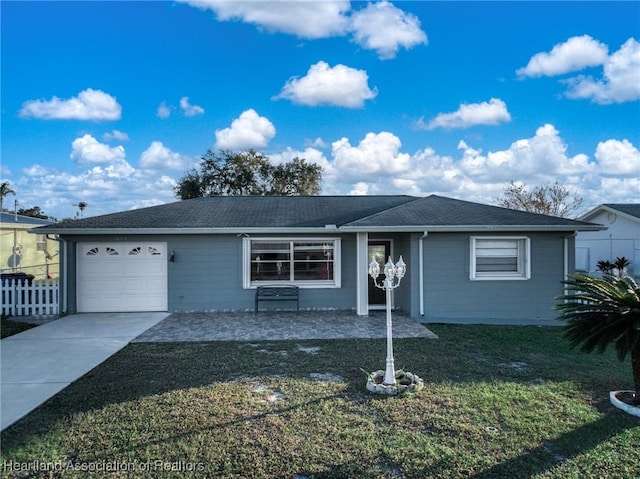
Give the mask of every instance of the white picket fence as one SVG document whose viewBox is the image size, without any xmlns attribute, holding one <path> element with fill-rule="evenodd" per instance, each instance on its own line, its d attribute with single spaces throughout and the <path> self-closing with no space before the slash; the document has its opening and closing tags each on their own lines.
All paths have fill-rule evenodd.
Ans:
<svg viewBox="0 0 640 479">
<path fill-rule="evenodd" d="M 2 315 L 13 316 L 34 316 L 55 315 L 59 314 L 59 281 L 54 279 L 42 280 L 34 280 L 31 285 L 26 281 L 5 279 L 2 283 L 1 288 L 2 307 L 1 310 Z"/>
</svg>

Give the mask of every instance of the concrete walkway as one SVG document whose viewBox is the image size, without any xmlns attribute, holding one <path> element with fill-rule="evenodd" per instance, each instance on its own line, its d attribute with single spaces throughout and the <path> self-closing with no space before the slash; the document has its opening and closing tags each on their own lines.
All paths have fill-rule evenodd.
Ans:
<svg viewBox="0 0 640 479">
<path fill-rule="evenodd" d="M 133 339 L 169 315 L 163 313 L 104 313 L 71 315 L 28 330 L 0 341 L 0 361 L 1 383 L 0 406 L 0 431 L 9 426 L 124 347 Z"/>
</svg>

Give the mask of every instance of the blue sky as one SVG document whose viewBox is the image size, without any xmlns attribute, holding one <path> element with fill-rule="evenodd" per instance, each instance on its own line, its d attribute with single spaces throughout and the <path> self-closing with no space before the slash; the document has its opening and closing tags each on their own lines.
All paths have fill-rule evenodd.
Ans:
<svg viewBox="0 0 640 479">
<path fill-rule="evenodd" d="M 640 2 L 454 2 L 242 1 L 186 0 L 172 2 L 1 2 L 2 181 L 10 181 L 21 207 L 40 206 L 46 214 L 61 218 L 75 216 L 78 201 L 89 203 L 84 215 L 95 215 L 174 201 L 173 186 L 207 149 L 258 150 L 277 163 L 298 156 L 324 166 L 323 194 L 435 194 L 492 204 L 510 180 L 533 186 L 557 181 L 584 198 L 584 208 L 606 203 L 640 201 Z"/>
</svg>

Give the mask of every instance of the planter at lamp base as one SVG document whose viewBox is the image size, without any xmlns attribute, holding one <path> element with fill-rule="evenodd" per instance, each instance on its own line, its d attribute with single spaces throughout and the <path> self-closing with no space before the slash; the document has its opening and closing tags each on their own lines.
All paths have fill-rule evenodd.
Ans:
<svg viewBox="0 0 640 479">
<path fill-rule="evenodd" d="M 396 375 L 396 380 L 395 384 L 389 385 L 383 383 L 385 373 L 383 370 L 379 370 L 369 375 L 366 386 L 367 390 L 374 393 L 388 395 L 396 395 L 407 392 L 416 392 L 420 390 L 424 387 L 424 381 L 418 376 L 409 372 L 402 372 L 398 371 Z"/>
<path fill-rule="evenodd" d="M 610 401 L 615 407 L 624 411 L 627 413 L 640 418 L 640 406 L 633 405 L 631 403 L 635 396 L 635 391 L 610 391 Z"/>
</svg>

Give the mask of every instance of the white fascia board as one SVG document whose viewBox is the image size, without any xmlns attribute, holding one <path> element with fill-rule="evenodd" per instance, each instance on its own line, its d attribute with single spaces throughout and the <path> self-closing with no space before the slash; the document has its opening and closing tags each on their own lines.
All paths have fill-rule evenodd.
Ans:
<svg viewBox="0 0 640 479">
<path fill-rule="evenodd" d="M 57 234 L 65 236 L 92 235 L 162 235 L 235 234 L 259 234 L 264 235 L 301 234 L 356 233 L 362 232 L 375 233 L 421 233 L 425 231 L 434 232 L 513 232 L 593 231 L 604 230 L 606 226 L 593 224 L 594 225 L 550 225 L 544 226 L 532 225 L 441 225 L 437 226 L 421 225 L 366 227 L 358 227 L 348 226 L 333 228 L 320 227 L 302 228 L 162 228 L 72 228 L 50 229 L 43 231 L 31 231 L 38 234 Z"/>
<path fill-rule="evenodd" d="M 340 228 L 340 231 L 347 232 L 361 232 L 365 231 L 370 232 L 417 232 L 421 233 L 427 230 L 429 233 L 438 232 L 446 233 L 453 232 L 552 232 L 557 231 L 561 232 L 572 231 L 595 231 L 608 229 L 602 225 L 594 224 L 592 225 L 512 225 L 440 225 L 436 226 L 422 225 L 399 227 L 346 227 Z"/>
<path fill-rule="evenodd" d="M 591 218 L 598 215 L 600 212 L 605 211 L 611 211 L 610 209 L 606 207 L 602 204 L 600 204 L 583 214 L 577 217 L 577 220 L 582 221 L 589 221 L 589 218 Z"/>
<path fill-rule="evenodd" d="M 51 229 L 47 230 L 46 234 L 59 234 L 65 236 L 94 235 L 168 235 L 227 234 L 259 234 L 263 235 L 286 234 L 315 234 L 313 235 L 324 234 L 339 233 L 340 229 L 328 229 L 324 227 L 310 228 L 237 228 L 232 228 L 92 228 L 77 228 Z"/>
</svg>

